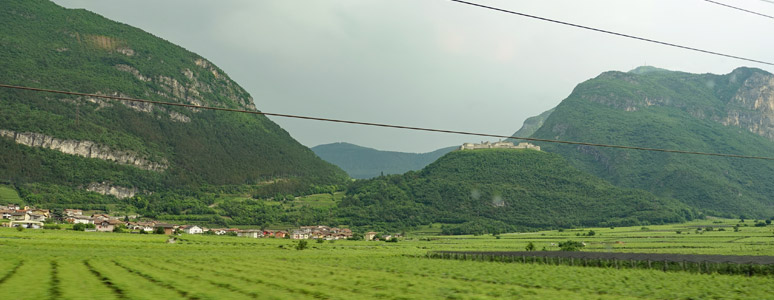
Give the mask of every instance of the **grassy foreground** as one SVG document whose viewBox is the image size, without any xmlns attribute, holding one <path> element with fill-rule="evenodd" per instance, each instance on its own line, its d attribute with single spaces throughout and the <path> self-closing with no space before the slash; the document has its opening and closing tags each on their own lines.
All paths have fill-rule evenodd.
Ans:
<svg viewBox="0 0 774 300">
<path fill-rule="evenodd" d="M 652 270 L 591 268 L 513 263 L 439 260 L 424 258 L 428 250 L 523 250 L 528 242 L 552 251 L 551 244 L 570 239 L 587 242 L 588 246 L 584 251 L 608 251 L 761 255 L 774 255 L 774 237 L 770 227 L 754 227 L 751 220 L 736 233 L 731 226 L 739 220 L 723 220 L 718 223 L 707 221 L 676 225 L 618 228 L 601 228 L 502 235 L 499 239 L 491 236 L 433 237 L 410 237 L 397 243 L 354 241 L 317 242 L 309 240 L 308 249 L 295 250 L 296 241 L 280 239 L 255 239 L 220 236 L 180 236 L 177 243 L 166 244 L 168 236 L 106 233 L 90 233 L 54 230 L 24 230 L 0 229 L 0 295 L 14 295 L 14 299 L 115 299 L 360 299 L 373 298 L 396 299 L 480 299 L 499 298 L 554 299 L 765 299 L 774 296 L 774 278 L 664 272 Z M 713 226 L 713 230 L 698 234 L 695 228 Z M 594 236 L 575 236 L 590 230 L 596 231 Z"/>
</svg>

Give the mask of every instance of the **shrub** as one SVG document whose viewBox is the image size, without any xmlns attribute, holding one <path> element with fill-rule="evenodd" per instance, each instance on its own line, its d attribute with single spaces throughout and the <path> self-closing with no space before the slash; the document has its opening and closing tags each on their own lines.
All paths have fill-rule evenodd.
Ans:
<svg viewBox="0 0 774 300">
<path fill-rule="evenodd" d="M 580 251 L 581 248 L 585 247 L 584 243 L 569 240 L 565 242 L 560 242 L 558 245 L 561 251 Z"/>
<path fill-rule="evenodd" d="M 535 247 L 533 243 L 531 242 L 529 242 L 525 248 L 526 251 L 534 251 L 535 249 Z"/>
<path fill-rule="evenodd" d="M 303 250 L 307 248 L 308 244 L 309 243 L 305 240 L 300 240 L 296 245 L 296 250 Z"/>
<path fill-rule="evenodd" d="M 86 227 L 84 226 L 87 225 L 82 223 L 78 223 L 73 225 L 72 230 L 79 231 L 84 231 Z"/>
<path fill-rule="evenodd" d="M 57 224 L 45 224 L 43 228 L 46 229 L 61 229 L 61 227 Z"/>
</svg>

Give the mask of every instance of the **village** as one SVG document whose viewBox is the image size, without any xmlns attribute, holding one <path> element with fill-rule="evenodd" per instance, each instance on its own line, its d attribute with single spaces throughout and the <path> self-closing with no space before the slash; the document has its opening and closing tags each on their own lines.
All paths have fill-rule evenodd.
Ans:
<svg viewBox="0 0 774 300">
<path fill-rule="evenodd" d="M 58 223 L 72 225 L 73 230 L 80 230 L 88 232 L 124 232 L 144 234 L 164 234 L 168 235 L 185 234 L 201 234 L 222 235 L 255 238 L 282 238 L 300 240 L 310 239 L 327 240 L 361 239 L 360 236 L 354 235 L 352 230 L 348 228 L 340 228 L 321 225 L 309 226 L 301 226 L 295 229 L 283 230 L 255 229 L 223 228 L 209 228 L 196 225 L 181 225 L 165 223 L 152 220 L 138 221 L 130 221 L 129 216 L 120 217 L 103 214 L 97 214 L 85 215 L 82 209 L 64 209 L 60 215 L 54 215 L 49 209 L 40 209 L 14 204 L 4 205 L 0 207 L 0 214 L 3 220 L 2 226 L 22 229 L 37 229 L 52 228 L 59 229 Z M 382 240 L 389 241 L 395 239 L 401 235 L 380 235 L 376 232 L 368 232 L 362 235 L 362 239 L 369 241 L 377 241 Z M 138 216 L 132 217 L 136 220 Z"/>
</svg>

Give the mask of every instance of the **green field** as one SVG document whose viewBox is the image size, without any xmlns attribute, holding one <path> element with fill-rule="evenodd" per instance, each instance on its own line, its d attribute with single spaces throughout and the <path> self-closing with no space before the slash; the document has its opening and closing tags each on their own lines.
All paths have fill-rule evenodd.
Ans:
<svg viewBox="0 0 774 300">
<path fill-rule="evenodd" d="M 6 204 L 4 203 L 13 204 L 22 204 L 23 202 L 21 198 L 19 196 L 17 192 L 13 187 L 5 185 L 0 185 L 0 204 Z"/>
<path fill-rule="evenodd" d="M 540 249 L 555 250 L 550 244 L 571 239 L 588 243 L 587 251 L 729 254 L 742 255 L 774 255 L 774 237 L 771 227 L 755 227 L 750 219 L 736 232 L 732 228 L 739 220 L 709 221 L 684 224 L 618 228 L 598 228 L 530 233 L 477 236 L 420 236 L 411 234 L 397 243 L 354 241 L 317 242 L 310 239 L 307 250 L 295 250 L 296 241 L 283 239 L 256 239 L 221 236 L 180 236 L 177 244 L 166 243 L 168 236 L 107 233 L 90 233 L 59 230 L 29 230 L 0 229 L 0 295 L 14 295 L 14 299 L 50 298 L 55 299 L 336 299 L 488 299 L 492 298 L 565 299 L 763 299 L 774 296 L 774 278 L 762 276 L 753 277 L 635 269 L 592 268 L 531 264 L 428 259 L 425 255 L 430 250 L 484 250 L 521 251 L 531 241 Z M 712 226 L 714 230 L 696 234 L 696 228 Z M 576 236 L 593 229 L 595 236 Z"/>
</svg>

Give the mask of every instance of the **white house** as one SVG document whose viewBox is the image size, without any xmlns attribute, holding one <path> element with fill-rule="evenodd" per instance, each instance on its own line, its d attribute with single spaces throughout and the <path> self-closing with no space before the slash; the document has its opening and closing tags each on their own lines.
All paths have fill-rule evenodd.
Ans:
<svg viewBox="0 0 774 300">
<path fill-rule="evenodd" d="M 202 228 L 198 226 L 194 225 L 190 226 L 185 226 L 185 228 L 183 228 L 184 233 L 189 234 L 202 234 L 203 232 Z"/>
<path fill-rule="evenodd" d="M 310 233 L 305 231 L 306 230 L 294 230 L 291 237 L 293 239 L 307 239 L 310 237 Z"/>
</svg>

